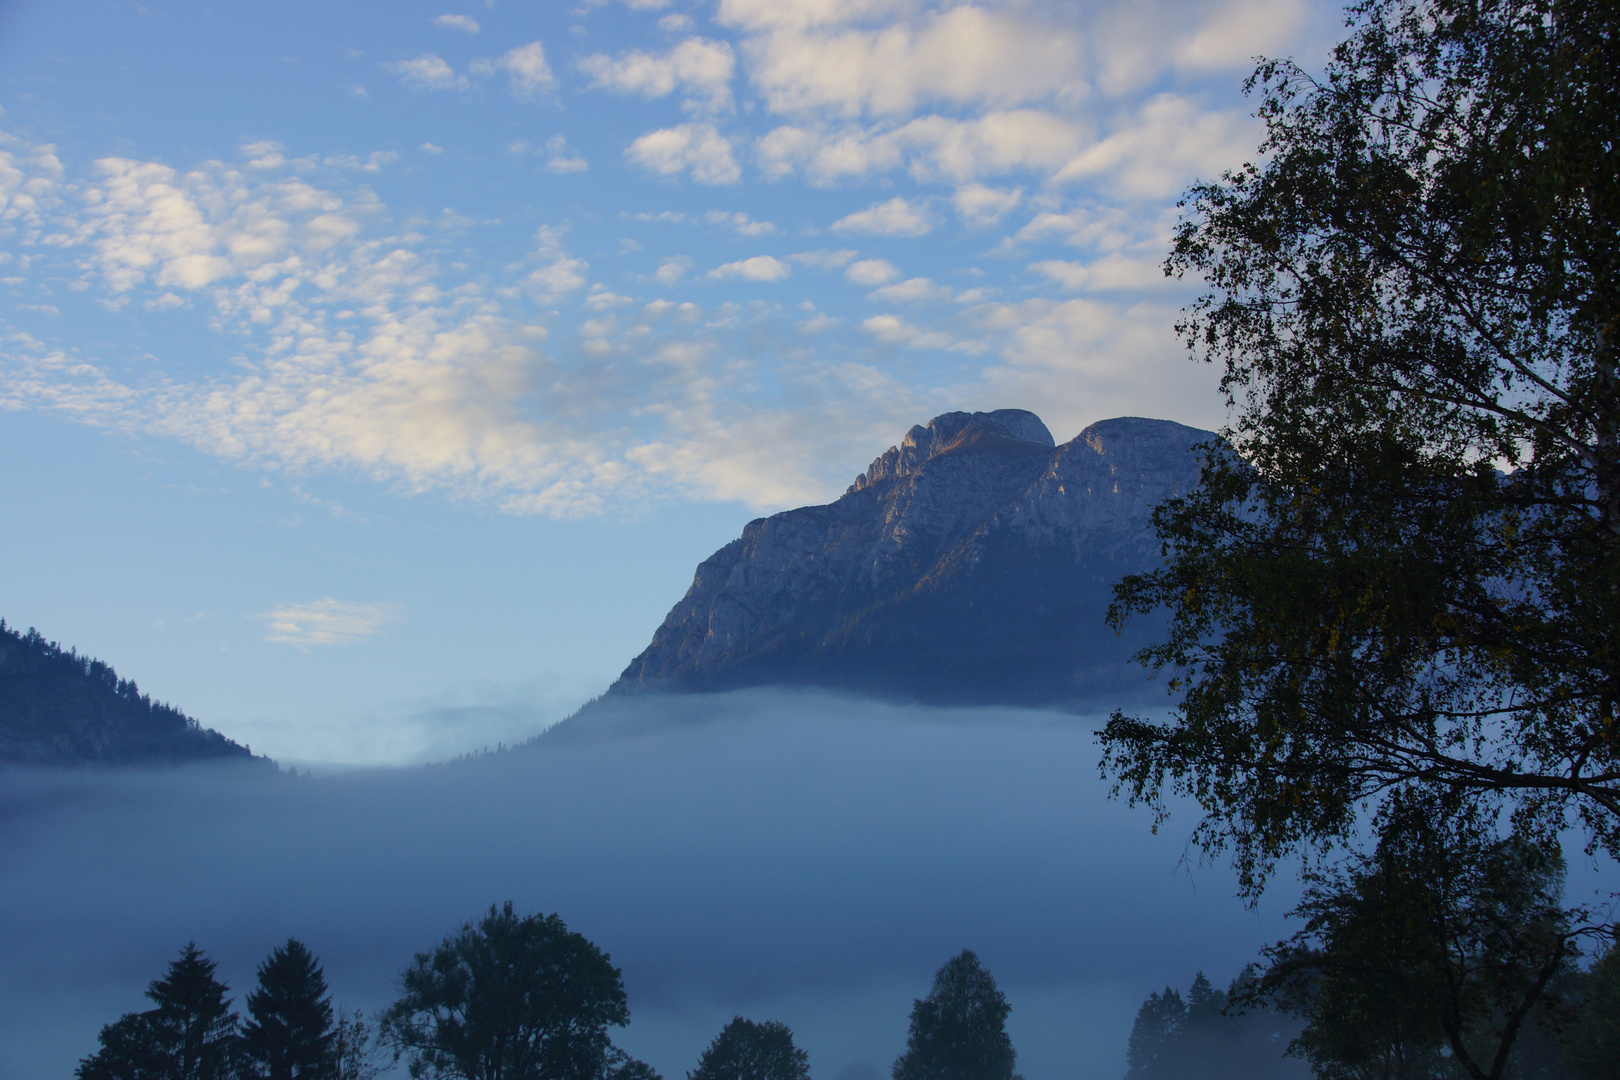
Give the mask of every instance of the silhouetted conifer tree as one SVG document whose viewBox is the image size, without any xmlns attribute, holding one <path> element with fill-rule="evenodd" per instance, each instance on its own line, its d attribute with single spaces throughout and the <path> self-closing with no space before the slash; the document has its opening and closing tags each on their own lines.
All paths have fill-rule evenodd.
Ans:
<svg viewBox="0 0 1620 1080">
<path fill-rule="evenodd" d="M 301 942 L 290 938 L 286 944 L 276 948 L 258 968 L 258 988 L 245 999 L 248 1016 L 241 1037 L 242 1074 L 253 1080 L 336 1080 L 335 1028 L 333 1010 L 320 964 Z"/>
<path fill-rule="evenodd" d="M 906 1052 L 896 1060 L 892 1070 L 893 1080 L 1015 1080 L 1016 1052 L 1004 1028 L 1010 1007 L 991 976 L 971 950 L 965 950 L 937 971 L 929 995 L 914 1002 Z"/>
<path fill-rule="evenodd" d="M 808 1053 L 794 1045 L 791 1030 L 783 1023 L 772 1021 L 757 1023 L 738 1016 L 725 1026 L 704 1052 L 696 1068 L 688 1074 L 688 1080 L 809 1080 Z"/>
<path fill-rule="evenodd" d="M 192 943 L 188 943 L 165 977 L 150 984 L 146 994 L 157 1006 L 143 1013 L 127 1014 L 101 1031 L 101 1050 L 81 1062 L 75 1073 L 79 1080 L 231 1080 L 234 1070 L 238 1020 L 226 995 L 229 988 L 215 978 L 215 965 Z"/>
</svg>

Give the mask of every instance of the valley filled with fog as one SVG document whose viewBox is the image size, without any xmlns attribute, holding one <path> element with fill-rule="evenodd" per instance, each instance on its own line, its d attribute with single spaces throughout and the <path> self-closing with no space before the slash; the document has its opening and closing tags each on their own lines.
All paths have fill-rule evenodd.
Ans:
<svg viewBox="0 0 1620 1080">
<path fill-rule="evenodd" d="M 265 953 L 295 935 L 320 956 L 337 1005 L 371 1011 L 392 1000 L 395 978 L 412 956 L 505 899 L 524 912 L 554 912 L 609 953 L 624 974 L 633 1020 L 614 1040 L 670 1078 L 681 1077 L 732 1015 L 787 1022 L 820 1080 L 873 1080 L 904 1050 L 908 1012 L 938 966 L 964 947 L 977 951 L 1013 1004 L 1009 1027 L 1026 1080 L 1118 1080 L 1132 1019 L 1148 991 L 1187 984 L 1199 969 L 1221 987 L 1266 943 L 1282 937 L 1294 886 L 1282 882 L 1255 911 L 1243 908 L 1225 867 L 1200 865 L 1184 844 L 1195 818 L 1185 806 L 1154 836 L 1149 811 L 1108 800 L 1090 718 L 1016 709 L 925 709 L 813 694 L 753 691 L 713 696 L 620 699 L 589 718 L 515 750 L 435 766 L 296 777 L 228 766 L 145 772 L 10 770 L 0 788 L 0 922 L 9 927 L 0 972 L 0 1009 L 10 1034 L 0 1049 L 2 1080 L 68 1075 L 106 1022 L 145 1005 L 141 993 L 189 939 L 209 952 L 239 1000 Z"/>
</svg>

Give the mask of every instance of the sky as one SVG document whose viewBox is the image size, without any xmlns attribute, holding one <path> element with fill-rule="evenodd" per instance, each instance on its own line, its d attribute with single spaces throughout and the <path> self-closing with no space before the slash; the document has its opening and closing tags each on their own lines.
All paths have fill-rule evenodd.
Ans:
<svg viewBox="0 0 1620 1080">
<path fill-rule="evenodd" d="M 404 763 L 522 739 L 601 691 L 645 644 L 700 562 L 756 515 L 831 498 L 910 426 L 952 409 L 1030 408 L 1064 441 L 1095 420 L 1137 414 L 1217 428 L 1226 416 L 1213 371 L 1189 363 L 1172 327 L 1196 284 L 1164 280 L 1161 268 L 1184 188 L 1254 158 L 1260 131 L 1240 83 L 1262 53 L 1318 64 L 1343 21 L 1337 6 L 1302 0 L 928 3 L 921 0 L 619 0 L 547 3 L 286 2 L 272 5 L 11 0 L 0 5 L 0 456 L 0 617 L 107 660 L 154 695 L 283 762 Z"/>
</svg>

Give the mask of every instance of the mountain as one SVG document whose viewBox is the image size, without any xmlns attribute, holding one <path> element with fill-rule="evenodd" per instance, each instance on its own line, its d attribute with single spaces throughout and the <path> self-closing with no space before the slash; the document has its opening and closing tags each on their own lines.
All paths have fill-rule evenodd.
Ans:
<svg viewBox="0 0 1620 1080">
<path fill-rule="evenodd" d="M 1155 565 L 1160 553 L 1148 519 L 1155 505 L 1198 484 L 1202 460 L 1197 447 L 1215 435 L 1168 421 L 1124 417 L 1096 423 L 1059 447 L 1037 415 L 1020 409 L 984 413 L 949 412 L 909 431 L 835 501 L 760 518 L 699 566 L 689 590 L 608 693 L 719 691 L 769 685 L 825 688 L 934 703 L 1098 707 L 1156 692 L 1130 655 L 1156 633 L 1152 620 L 1136 620 L 1122 637 L 1103 623 L 1114 582 Z"/>
<path fill-rule="evenodd" d="M 20 634 L 0 620 L 0 763 L 40 765 L 155 765 L 226 759 L 271 764 L 245 748 L 167 704 L 153 702 L 130 680 L 120 679 L 111 666 L 45 640 L 35 629 Z"/>
</svg>

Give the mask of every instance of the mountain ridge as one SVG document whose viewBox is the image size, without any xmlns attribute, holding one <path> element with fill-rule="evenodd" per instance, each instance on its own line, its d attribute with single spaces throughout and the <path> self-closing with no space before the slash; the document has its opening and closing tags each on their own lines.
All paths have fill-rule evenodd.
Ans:
<svg viewBox="0 0 1620 1080">
<path fill-rule="evenodd" d="M 230 760 L 275 766 L 271 762 L 166 703 L 152 701 L 133 680 L 121 679 L 110 665 L 49 641 L 32 628 L 23 634 L 0 619 L 0 765 L 161 765 Z"/>
<path fill-rule="evenodd" d="M 1011 409 L 985 413 L 946 413 L 912 429 L 861 473 L 838 500 L 757 519 L 697 567 L 691 587 L 607 694 L 719 691 L 769 685 L 816 687 L 942 704 L 1012 704 L 1080 708 L 1148 696 L 1154 691 L 1130 657 L 1155 631 L 1152 620 L 1137 620 L 1123 637 L 1102 624 L 1115 581 L 1156 564 L 1159 546 L 1148 524 L 1153 506 L 1196 485 L 1201 469 L 1200 447 L 1216 435 L 1169 421 L 1127 416 L 1095 423 L 1061 446 L 1033 412 Z"/>
</svg>

